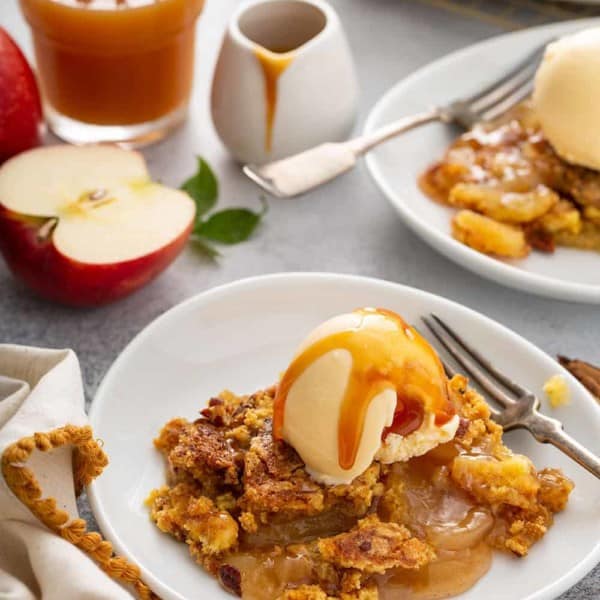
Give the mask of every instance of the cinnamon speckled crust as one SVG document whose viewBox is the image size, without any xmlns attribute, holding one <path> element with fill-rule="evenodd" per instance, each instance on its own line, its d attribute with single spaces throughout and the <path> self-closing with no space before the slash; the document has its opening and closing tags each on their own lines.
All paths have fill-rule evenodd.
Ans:
<svg viewBox="0 0 600 600">
<path fill-rule="evenodd" d="M 483 447 L 492 455 L 499 459 L 511 453 L 502 443 L 502 428 L 490 419 L 491 413 L 488 405 L 482 396 L 468 386 L 468 379 L 462 375 L 456 375 L 449 381 L 449 389 L 452 400 L 457 407 L 462 418 L 466 420 L 466 425 L 463 429 L 462 435 L 456 438 L 456 442 L 468 453 L 475 447 Z"/>
<path fill-rule="evenodd" d="M 166 486 L 153 491 L 147 502 L 151 505 L 151 517 L 162 531 L 169 533 L 180 540 L 185 540 L 188 545 L 192 546 L 202 554 L 213 555 L 234 549 L 237 545 L 238 537 L 238 524 L 228 512 L 219 510 L 209 497 L 198 495 L 197 489 L 187 483 L 181 483 L 171 488 Z"/>
<path fill-rule="evenodd" d="M 234 565 L 249 545 L 256 544 L 277 561 L 288 556 L 303 556 L 304 566 L 299 580 L 291 579 L 269 598 L 284 600 L 376 600 L 378 596 L 374 575 L 398 568 L 415 571 L 435 559 L 435 549 L 425 540 L 420 523 L 412 523 L 406 502 L 402 470 L 375 462 L 360 476 L 347 485 L 325 486 L 310 479 L 298 454 L 284 442 L 274 440 L 271 429 L 274 387 L 248 396 L 237 396 L 228 391 L 212 399 L 197 421 L 175 419 L 167 423 L 154 443 L 167 459 L 169 484 L 153 491 L 148 499 L 150 516 L 160 529 L 188 545 L 191 556 L 233 593 L 244 595 L 244 571 Z M 491 545 L 521 556 L 549 529 L 554 513 L 564 508 L 573 484 L 557 470 L 548 469 L 537 472 L 527 458 L 513 455 L 502 443 L 502 429 L 490 420 L 490 409 L 480 395 L 469 388 L 466 378 L 456 375 L 449 383 L 450 396 L 461 418 L 460 435 L 439 450 L 444 466 L 430 483 L 469 497 L 495 517 L 496 523 L 487 540 Z"/>
<path fill-rule="evenodd" d="M 269 515 L 283 511 L 292 518 L 296 515 L 313 515 L 323 511 L 325 495 L 323 489 L 308 476 L 299 457 L 291 447 L 284 443 L 273 439 L 269 421 L 266 428 L 253 439 L 245 459 L 244 493 L 239 502 L 240 508 L 254 515 L 263 523 L 268 522 Z"/>
<path fill-rule="evenodd" d="M 428 544 L 412 536 L 410 532 L 405 526 L 394 523 L 382 523 L 376 515 L 371 515 L 358 522 L 357 526 L 348 532 L 333 537 L 321 539 L 317 545 L 323 559 L 340 567 L 357 569 L 369 573 L 383 573 L 387 570 L 396 567 L 401 567 L 407 569 L 416 569 L 427 564 L 435 557 L 435 553 Z"/>
<path fill-rule="evenodd" d="M 273 515 L 291 520 L 297 515 L 312 516 L 335 507 L 343 512 L 358 516 L 364 515 L 370 507 L 374 497 L 382 494 L 383 488 L 379 480 L 380 464 L 373 464 L 350 484 L 329 487 L 318 484 L 307 473 L 301 460 L 295 451 L 284 442 L 274 440 L 271 431 L 271 422 L 268 418 L 264 423 L 264 429 L 253 439 L 245 456 L 244 494 L 240 498 L 238 504 L 241 509 L 253 515 L 258 522 L 267 523 Z"/>
<path fill-rule="evenodd" d="M 181 435 L 185 428 L 189 426 L 189 422 L 185 419 L 181 418 L 175 418 L 168 422 L 162 429 L 158 437 L 154 441 L 155 447 L 165 454 L 168 454 L 178 443 Z"/>
</svg>

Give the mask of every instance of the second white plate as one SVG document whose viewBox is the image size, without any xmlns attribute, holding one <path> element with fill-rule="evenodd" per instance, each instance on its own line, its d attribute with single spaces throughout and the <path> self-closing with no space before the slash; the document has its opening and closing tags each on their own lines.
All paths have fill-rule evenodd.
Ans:
<svg viewBox="0 0 600 600">
<path fill-rule="evenodd" d="M 367 165 L 376 182 L 408 226 L 427 242 L 447 257 L 480 275 L 512 287 L 550 297 L 579 302 L 600 303 L 600 257 L 599 253 L 561 248 L 551 255 L 534 252 L 526 259 L 518 261 L 503 261 L 477 252 L 455 240 L 451 234 L 450 224 L 453 210 L 429 200 L 418 188 L 417 177 L 430 164 L 442 156 L 446 147 L 459 131 L 440 123 L 419 128 L 381 146 L 367 155 Z M 578 20 L 508 34 L 471 46 L 424 67 L 396 85 L 375 105 L 367 121 L 366 131 L 370 132 L 386 123 L 437 104 L 443 105 L 455 99 L 467 96 L 493 81 L 521 60 L 532 49 L 555 37 L 599 23 L 599 20 Z"/>
</svg>

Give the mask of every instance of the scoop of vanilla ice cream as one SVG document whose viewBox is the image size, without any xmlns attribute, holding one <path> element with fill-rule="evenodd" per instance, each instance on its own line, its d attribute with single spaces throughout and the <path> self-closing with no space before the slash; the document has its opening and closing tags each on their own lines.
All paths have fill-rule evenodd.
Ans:
<svg viewBox="0 0 600 600">
<path fill-rule="evenodd" d="M 347 384 L 352 373 L 353 357 L 347 349 L 333 349 L 313 361 L 291 385 L 285 403 L 282 436 L 298 453 L 304 462 L 307 470 L 315 480 L 328 485 L 348 483 L 365 471 L 375 458 L 386 463 L 401 461 L 423 454 L 439 444 L 453 438 L 459 423 L 457 415 L 439 428 L 435 423 L 435 414 L 426 414 L 422 424 L 417 430 L 405 436 L 390 433 L 382 444 L 382 436 L 384 429 L 392 424 L 397 402 L 396 390 L 391 388 L 385 389 L 375 396 L 369 403 L 355 461 L 351 468 L 345 469 L 340 466 L 338 452 L 338 427 L 341 408 Z M 358 327 L 362 317 L 356 313 L 347 313 L 325 322 L 312 331 L 299 348 L 298 355 L 313 344 L 333 334 Z M 372 321 L 371 327 L 375 327 L 384 332 L 399 327 L 394 321 L 382 318 Z"/>
<path fill-rule="evenodd" d="M 386 390 L 375 397 L 370 404 L 366 415 L 363 433 L 354 465 L 347 471 L 340 467 L 338 459 L 338 422 L 345 389 L 352 370 L 352 355 L 345 349 L 335 349 L 319 357 L 298 378 L 289 390 L 284 412 L 283 437 L 298 453 L 305 463 L 307 470 L 315 480 L 329 485 L 348 483 L 367 469 L 380 446 L 382 430 L 392 423 L 396 402 L 396 394 L 392 389 Z M 335 333 L 357 327 L 361 317 L 354 312 L 337 316 L 325 322 L 313 330 L 299 347 L 298 354 L 319 340 Z M 382 327 L 392 327 L 389 323 L 381 322 Z"/>
<path fill-rule="evenodd" d="M 544 134 L 555 150 L 566 161 L 593 169 L 600 169 L 600 26 L 570 35 L 548 45 L 542 62 L 536 74 L 533 101 L 534 107 Z"/>
</svg>

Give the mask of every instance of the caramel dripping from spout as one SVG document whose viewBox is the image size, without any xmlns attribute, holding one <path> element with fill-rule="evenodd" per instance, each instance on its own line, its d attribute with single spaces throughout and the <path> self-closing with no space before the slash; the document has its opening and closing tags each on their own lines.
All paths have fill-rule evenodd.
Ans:
<svg viewBox="0 0 600 600">
<path fill-rule="evenodd" d="M 286 70 L 293 60 L 294 56 L 292 52 L 280 53 L 272 52 L 260 46 L 255 46 L 254 53 L 260 63 L 264 79 L 266 109 L 265 148 L 268 153 L 271 153 L 272 145 L 273 129 L 278 100 L 278 83 L 281 75 Z"/>
</svg>

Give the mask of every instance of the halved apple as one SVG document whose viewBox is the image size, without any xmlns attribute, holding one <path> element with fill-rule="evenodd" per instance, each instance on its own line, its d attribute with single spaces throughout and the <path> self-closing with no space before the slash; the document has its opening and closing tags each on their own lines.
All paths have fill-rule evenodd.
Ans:
<svg viewBox="0 0 600 600">
<path fill-rule="evenodd" d="M 141 154 L 111 146 L 76 146 L 60 145 L 30 150 L 7 161 L 0 169 L 0 250 L 13 274 L 46 298 L 71 305 L 88 306 L 110 302 L 132 292 L 152 279 L 170 264 L 183 248 L 192 229 L 196 205 L 186 193 L 152 182 Z"/>
</svg>

